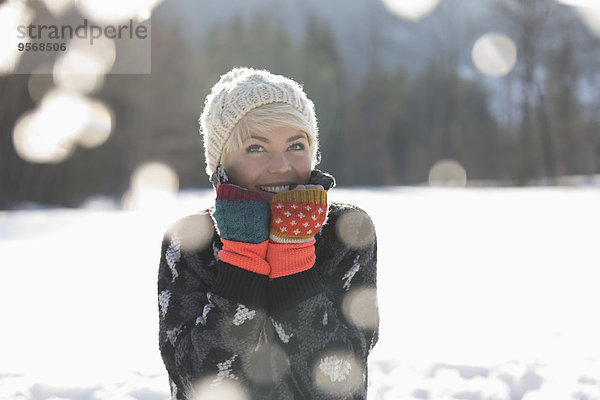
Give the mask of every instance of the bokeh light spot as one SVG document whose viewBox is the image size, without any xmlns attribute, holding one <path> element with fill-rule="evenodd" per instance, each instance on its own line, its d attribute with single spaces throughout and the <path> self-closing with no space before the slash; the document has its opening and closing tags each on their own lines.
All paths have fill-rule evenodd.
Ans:
<svg viewBox="0 0 600 400">
<path fill-rule="evenodd" d="M 132 176 L 132 186 L 135 188 L 140 188 L 155 187 L 173 192 L 178 190 L 178 178 L 176 173 L 168 165 L 158 162 L 149 162 L 138 167 Z"/>
<path fill-rule="evenodd" d="M 499 77 L 507 75 L 513 68 L 516 62 L 517 56 L 517 50 L 514 41 L 506 35 L 499 33 L 487 33 L 479 38 L 475 43 L 472 49 L 472 59 L 476 68 L 483 74 L 494 77 Z"/>
<path fill-rule="evenodd" d="M 351 209 L 340 216 L 336 224 L 336 232 L 339 239 L 347 246 L 358 249 L 364 248 L 375 242 L 375 232 L 374 227 L 370 218 L 364 211 Z"/>
<path fill-rule="evenodd" d="M 600 8 L 600 3 L 596 0 L 557 0 L 558 3 L 571 6 L 583 7 L 594 8 Z"/>
<path fill-rule="evenodd" d="M 211 216 L 199 214 L 194 214 L 180 220 L 175 223 L 173 227 L 168 231 L 172 242 L 178 242 L 183 250 L 190 253 L 203 250 L 212 243 L 213 236 L 215 231 Z M 173 236 L 177 238 L 177 240 L 173 240 Z"/>
<path fill-rule="evenodd" d="M 159 162 L 148 162 L 138 167 L 132 175 L 129 191 L 123 196 L 122 207 L 129 210 L 146 210 L 151 211 L 159 209 L 163 209 L 175 201 L 175 195 L 179 187 L 179 178 L 175 171 L 167 165 Z"/>
<path fill-rule="evenodd" d="M 59 19 L 63 17 L 73 9 L 75 2 L 72 0 L 43 0 L 45 5 L 48 10 L 54 17 Z"/>
<path fill-rule="evenodd" d="M 18 25 L 28 25 L 33 18 L 33 13 L 31 9 L 26 6 L 25 2 L 13 0 L 10 0 L 0 4 L 0 75 L 11 73 L 15 69 L 19 62 L 23 52 L 18 51 L 18 43 L 26 39 L 19 39 L 15 33 Z"/>
<path fill-rule="evenodd" d="M 191 400 L 250 400 L 250 397 L 245 393 L 243 385 L 236 380 L 228 379 L 221 379 L 216 376 L 200 379 L 194 386 L 191 393 L 185 396 Z"/>
<path fill-rule="evenodd" d="M 78 8 L 81 13 L 99 23 L 107 24 L 124 22 L 129 19 L 140 20 L 140 17 L 147 16 L 155 6 L 163 0 L 105 0 L 101 1 L 93 0 L 79 0 L 77 3 Z"/>
<path fill-rule="evenodd" d="M 330 351 L 318 357 L 313 368 L 313 377 L 316 387 L 320 390 L 332 396 L 347 396 L 354 392 L 363 382 L 365 378 L 363 367 L 354 354 L 345 350 L 339 351 Z"/>
<path fill-rule="evenodd" d="M 55 137 L 44 122 L 47 120 L 38 109 L 24 114 L 16 121 L 13 131 L 13 143 L 16 152 L 23 160 L 34 163 L 58 163 L 64 161 L 71 153 L 73 149 L 71 142 L 63 142 L 60 137 Z"/>
<path fill-rule="evenodd" d="M 374 329 L 378 326 L 379 320 L 377 301 L 377 294 L 375 288 L 357 287 L 348 292 L 343 299 L 342 308 L 345 318 L 354 325 L 362 329 Z"/>
<path fill-rule="evenodd" d="M 245 367 L 245 371 L 248 377 L 254 382 L 263 385 L 273 385 L 279 381 L 289 372 L 290 362 L 288 357 L 282 348 L 275 344 L 264 344 L 251 355 L 248 363 Z"/>
<path fill-rule="evenodd" d="M 113 119 L 111 111 L 107 107 L 106 105 L 99 101 L 90 101 L 88 105 L 90 109 L 89 119 L 87 124 L 80 134 L 77 140 L 82 147 L 89 148 L 94 148 L 99 146 L 107 141 L 111 133 L 113 125 Z"/>
<path fill-rule="evenodd" d="M 47 93 L 42 100 L 40 107 L 43 114 L 52 122 L 51 127 L 54 132 L 70 139 L 74 139 L 86 125 L 90 115 L 90 109 L 88 106 L 88 100 L 84 97 L 76 93 L 64 90 L 54 89 Z"/>
<path fill-rule="evenodd" d="M 149 8 L 143 8 L 138 11 L 134 19 L 139 23 L 141 23 L 150 19 L 152 15 L 152 10 Z"/>
<path fill-rule="evenodd" d="M 429 172 L 428 179 L 430 186 L 451 187 L 465 187 L 467 183 L 467 174 L 465 169 L 461 164 L 454 160 L 440 160 L 432 166 Z"/>
<path fill-rule="evenodd" d="M 61 57 L 56 61 L 54 71 L 54 82 L 60 87 L 72 90 L 76 90 L 87 93 L 95 92 L 104 84 L 104 76 L 96 60 L 83 53 L 71 53 L 66 57 Z M 77 72 L 83 68 L 86 72 Z"/>
<path fill-rule="evenodd" d="M 89 125 L 93 115 L 93 111 L 89 101 L 84 97 L 69 91 L 55 89 L 48 92 L 43 98 L 38 108 L 24 115 L 15 125 L 13 132 L 13 142 L 16 150 L 20 157 L 29 162 L 44 163 L 55 163 L 63 161 L 71 154 L 81 135 Z"/>
<path fill-rule="evenodd" d="M 577 13 L 578 13 L 588 28 L 598 36 L 600 36 L 600 3 L 596 3 L 596 8 L 586 7 L 580 7 L 576 8 Z"/>
<path fill-rule="evenodd" d="M 383 0 L 383 2 L 388 11 L 401 18 L 413 21 L 417 21 L 432 12 L 439 5 L 439 0 Z"/>
<path fill-rule="evenodd" d="M 104 76 L 112 67 L 116 58 L 116 50 L 114 42 L 111 39 L 101 38 L 96 39 L 92 45 L 85 39 L 76 38 L 70 41 L 66 52 L 57 58 L 53 69 L 55 83 L 59 86 L 64 88 L 88 93 L 97 91 L 104 84 Z"/>
</svg>

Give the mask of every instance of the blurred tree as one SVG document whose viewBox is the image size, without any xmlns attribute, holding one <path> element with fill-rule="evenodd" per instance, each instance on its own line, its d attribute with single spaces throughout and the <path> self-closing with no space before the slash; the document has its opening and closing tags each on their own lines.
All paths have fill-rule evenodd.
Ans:
<svg viewBox="0 0 600 400">
<path fill-rule="evenodd" d="M 340 163 L 338 148 L 345 137 L 340 129 L 341 119 L 341 110 L 346 106 L 347 90 L 343 81 L 342 63 L 330 28 L 326 23 L 321 21 L 313 14 L 308 13 L 305 34 L 300 46 L 299 51 L 289 66 L 295 71 L 291 74 L 304 84 L 304 88 L 310 98 L 314 102 L 318 121 L 320 149 L 322 156 L 322 162 L 318 167 L 335 173 Z"/>
<path fill-rule="evenodd" d="M 395 115 L 399 110 L 398 98 L 402 98 L 404 80 L 395 81 L 383 67 L 382 56 L 388 51 L 393 51 L 381 27 L 382 18 L 389 17 L 383 7 L 370 7 L 365 18 L 368 33 L 363 44 L 356 43 L 356 51 L 368 60 L 368 68 L 365 76 L 361 81 L 351 77 L 346 85 L 345 99 L 340 126 L 340 133 L 343 137 L 339 144 L 339 177 L 342 184 L 368 185 L 394 184 L 397 180 L 393 159 L 394 155 L 389 150 L 390 133 L 389 118 Z"/>
<path fill-rule="evenodd" d="M 392 184 L 398 182 L 394 160 L 399 156 L 393 153 L 389 147 L 392 133 L 391 122 L 402 118 L 405 102 L 404 94 L 405 90 L 405 81 L 402 72 L 392 76 L 373 65 L 370 69 L 364 82 L 358 90 L 352 94 L 350 102 L 344 111 L 342 125 L 343 138 L 340 144 L 341 178 L 346 182 L 361 185 L 371 185 Z"/>
<path fill-rule="evenodd" d="M 35 104 L 29 95 L 27 87 L 28 77 L 24 75 L 0 76 L 0 208 L 5 208 L 18 200 L 26 200 L 31 189 L 37 185 L 38 177 L 42 171 L 38 169 L 27 169 L 28 164 L 17 155 L 14 149 L 12 136 L 13 128 L 18 119 L 25 111 L 33 108 Z"/>
<path fill-rule="evenodd" d="M 600 44 L 600 39 L 583 25 L 581 19 L 570 7 L 557 5 L 552 15 L 552 36 L 544 59 L 548 77 L 542 81 L 543 89 L 539 90 L 543 93 L 540 108 L 541 119 L 547 126 L 547 130 L 552 133 L 556 163 L 556 175 L 579 174 L 590 174 L 596 171 L 596 158 L 595 149 L 598 138 L 588 134 L 586 127 L 592 122 L 586 112 L 587 104 L 582 92 L 591 90 L 599 84 L 592 82 L 586 82 L 586 76 L 595 74 L 600 66 L 596 50 Z M 593 102 L 593 107 L 597 109 L 597 104 Z"/>
<path fill-rule="evenodd" d="M 509 31 L 515 35 L 514 39 L 518 49 L 518 57 L 515 71 L 521 90 L 521 115 L 520 136 L 521 140 L 516 175 L 518 181 L 523 182 L 528 178 L 543 175 L 541 141 L 539 127 L 534 122 L 536 101 L 540 98 L 536 86 L 536 74 L 541 73 L 541 50 L 550 7 L 549 0 L 510 0 L 498 3 L 498 9 L 509 27 Z M 545 160 L 547 169 L 554 171 L 553 156 L 546 153 L 551 150 L 553 146 L 546 146 Z"/>
<path fill-rule="evenodd" d="M 408 141 L 411 151 L 406 154 L 409 160 L 409 179 L 414 182 L 422 182 L 427 179 L 429 168 L 436 162 L 442 159 L 455 159 L 466 168 L 469 178 L 486 178 L 499 175 L 498 151 L 500 147 L 497 124 L 489 110 L 487 95 L 484 89 L 478 84 L 459 77 L 447 64 L 435 60 L 430 62 L 411 86 L 407 95 L 411 102 L 407 104 L 406 128 L 412 137 Z"/>
<path fill-rule="evenodd" d="M 585 127 L 589 122 L 582 93 L 593 90 L 590 86 L 598 86 L 597 80 L 593 79 L 584 85 L 587 76 L 593 75 L 600 65 L 598 58 L 598 38 L 586 29 L 580 17 L 569 7 L 557 4 L 551 0 L 511 0 L 497 4 L 508 31 L 513 32 L 518 49 L 518 60 L 514 72 L 506 79 L 515 81 L 520 89 L 521 105 L 518 168 L 514 177 L 522 183 L 531 178 L 541 176 L 553 177 L 570 174 L 592 173 L 596 168 L 594 147 L 597 139 L 586 133 Z"/>
</svg>

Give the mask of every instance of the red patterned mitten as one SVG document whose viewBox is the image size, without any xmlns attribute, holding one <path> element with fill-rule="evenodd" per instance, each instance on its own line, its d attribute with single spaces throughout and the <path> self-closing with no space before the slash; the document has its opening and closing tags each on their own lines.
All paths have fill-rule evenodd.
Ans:
<svg viewBox="0 0 600 400">
<path fill-rule="evenodd" d="M 272 198 L 271 203 L 272 218 L 271 218 L 269 246 L 267 252 L 267 261 L 272 268 L 269 277 L 274 278 L 293 274 L 304 271 L 312 267 L 315 261 L 314 242 L 314 237 L 320 230 L 326 220 L 327 212 L 327 194 L 326 190 L 310 189 L 298 189 L 279 193 Z"/>
</svg>

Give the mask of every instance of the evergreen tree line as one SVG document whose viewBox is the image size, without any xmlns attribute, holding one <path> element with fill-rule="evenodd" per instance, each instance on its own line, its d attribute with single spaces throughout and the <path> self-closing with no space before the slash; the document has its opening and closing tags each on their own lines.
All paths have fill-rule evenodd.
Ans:
<svg viewBox="0 0 600 400">
<path fill-rule="evenodd" d="M 392 69 L 378 61 L 377 51 L 389 51 L 376 38 L 383 36 L 374 25 L 370 51 L 376 51 L 368 71 L 358 83 L 349 77 L 330 28 L 314 16 L 307 19 L 306 34 L 298 39 L 263 13 L 249 20 L 236 19 L 209 32 L 205 37 L 191 39 L 178 23 L 152 20 L 152 75 L 108 75 L 103 88 L 93 96 L 105 102 L 114 111 L 114 130 L 106 144 L 94 149 L 79 148 L 63 163 L 44 165 L 25 162 L 16 155 L 11 139 L 13 126 L 19 116 L 36 105 L 27 93 L 28 75 L 0 76 L 0 209 L 26 200 L 75 207 L 90 196 L 100 194 L 117 197 L 123 194 L 136 167 L 147 161 L 162 161 L 178 173 L 181 188 L 209 187 L 197 121 L 211 86 L 233 66 L 262 67 L 302 82 L 308 95 L 315 102 L 319 123 L 322 161 L 318 168 L 332 172 L 341 186 L 418 184 L 426 181 L 430 166 L 442 159 L 455 159 L 464 166 L 470 179 L 504 180 L 520 185 L 535 177 L 599 173 L 600 122 L 594 107 L 599 83 L 596 72 L 600 59 L 598 39 L 585 27 L 578 16 L 547 0 L 510 0 L 497 8 L 501 27 L 511 33 L 520 53 L 514 70 L 501 80 L 501 89 L 491 94 L 489 79 L 474 73 L 465 74 L 462 65 L 443 51 L 430 53 L 427 63 L 411 74 L 402 64 Z M 507 106 L 495 111 L 492 96 Z M 472 27 L 473 35 L 484 27 Z M 357 58 L 365 55 L 357 49 Z"/>
</svg>

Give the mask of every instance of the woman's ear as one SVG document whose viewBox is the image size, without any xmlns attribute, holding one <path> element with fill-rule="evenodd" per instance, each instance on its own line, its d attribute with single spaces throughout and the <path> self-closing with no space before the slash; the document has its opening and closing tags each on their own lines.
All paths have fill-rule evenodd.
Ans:
<svg viewBox="0 0 600 400">
<path fill-rule="evenodd" d="M 224 167 L 222 164 L 219 164 L 211 176 L 210 180 L 214 188 L 216 188 L 218 184 L 225 184 L 229 183 L 229 179 Z"/>
</svg>

